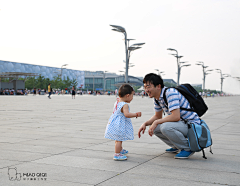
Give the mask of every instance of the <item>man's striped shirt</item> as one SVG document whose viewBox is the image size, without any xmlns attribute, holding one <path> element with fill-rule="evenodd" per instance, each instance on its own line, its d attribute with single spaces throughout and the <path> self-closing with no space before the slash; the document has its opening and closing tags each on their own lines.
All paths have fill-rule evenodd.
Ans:
<svg viewBox="0 0 240 186">
<path fill-rule="evenodd" d="M 161 92 L 159 100 L 158 99 L 159 105 L 156 102 L 154 98 L 154 108 L 156 112 L 163 110 L 170 115 L 172 111 L 176 109 L 180 109 L 180 114 L 181 118 L 188 120 L 192 123 L 199 124 L 201 124 L 201 121 L 199 117 L 196 112 L 181 110 L 181 108 L 184 108 L 191 109 L 188 100 L 177 90 L 173 88 L 168 88 L 166 92 L 166 97 L 168 104 L 168 108 L 166 108 L 167 105 L 164 100 L 163 95 L 164 92 L 167 87 L 163 87 L 162 91 Z"/>
</svg>

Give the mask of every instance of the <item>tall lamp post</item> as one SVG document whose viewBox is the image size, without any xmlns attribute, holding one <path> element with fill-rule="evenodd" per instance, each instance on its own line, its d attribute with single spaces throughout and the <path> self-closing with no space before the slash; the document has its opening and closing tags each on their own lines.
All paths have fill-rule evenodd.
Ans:
<svg viewBox="0 0 240 186">
<path fill-rule="evenodd" d="M 221 86 L 221 92 L 222 94 L 223 81 L 226 77 L 230 77 L 230 75 L 228 74 L 222 74 L 222 73 L 221 69 L 215 69 L 219 74 L 220 72 Z"/>
<path fill-rule="evenodd" d="M 141 48 L 142 47 L 136 47 L 144 44 L 146 43 L 137 43 L 129 47 L 129 41 L 131 40 L 135 40 L 133 39 L 127 39 L 127 33 L 125 29 L 126 28 L 124 28 L 120 26 L 114 25 L 109 25 L 113 27 L 113 29 L 111 30 L 118 32 L 123 33 L 125 38 L 125 46 L 126 60 L 125 75 L 125 83 L 126 83 L 130 82 L 128 80 L 128 74 L 129 60 L 131 51 Z"/>
<path fill-rule="evenodd" d="M 103 74 L 103 81 L 104 85 L 103 90 L 105 93 L 105 88 L 106 84 L 105 81 L 105 76 L 106 72 L 107 72 L 109 71 L 104 71 L 100 73 Z"/>
<path fill-rule="evenodd" d="M 164 72 L 165 71 L 159 71 L 159 69 L 155 69 L 158 73 L 159 76 L 165 75 Z"/>
<path fill-rule="evenodd" d="M 69 64 L 65 64 L 61 66 L 61 80 L 62 78 L 62 73 L 63 67 L 68 65 Z"/>
<path fill-rule="evenodd" d="M 169 48 L 166 50 L 174 51 L 177 53 L 175 54 L 170 54 L 173 55 L 175 58 L 176 56 L 177 62 L 177 85 L 179 85 L 180 74 L 181 68 L 181 67 L 186 66 L 190 66 L 190 63 L 189 65 L 185 65 L 181 66 L 180 60 L 178 60 L 184 56 L 179 56 L 178 53 L 179 52 L 175 49 Z"/>
<path fill-rule="evenodd" d="M 178 82 L 180 82 L 181 68 L 183 67 L 187 67 L 192 65 L 190 64 L 185 64 L 184 63 L 188 63 L 186 62 L 179 62 L 178 76 Z M 183 64 L 184 64 L 185 65 L 181 65 Z"/>
<path fill-rule="evenodd" d="M 199 62 L 195 65 L 199 65 L 202 66 L 203 70 L 203 92 L 205 89 L 205 85 L 206 75 L 210 74 L 211 73 L 206 73 L 214 70 L 212 69 L 207 70 L 205 69 L 209 67 L 208 66 L 204 66 L 204 62 L 200 61 L 197 61 Z"/>
</svg>

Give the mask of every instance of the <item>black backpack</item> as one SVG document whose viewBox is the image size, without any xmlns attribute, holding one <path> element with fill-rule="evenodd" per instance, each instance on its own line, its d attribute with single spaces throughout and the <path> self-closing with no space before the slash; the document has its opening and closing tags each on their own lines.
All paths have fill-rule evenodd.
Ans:
<svg viewBox="0 0 240 186">
<path fill-rule="evenodd" d="M 208 108 L 204 101 L 197 91 L 189 84 L 182 84 L 174 88 L 176 89 L 187 99 L 189 103 L 191 108 L 189 109 L 184 108 L 180 107 L 181 110 L 192 111 L 197 113 L 200 118 L 208 109 Z M 163 97 L 166 104 L 167 107 L 168 105 L 168 103 L 166 97 L 166 90 L 169 88 L 166 88 L 163 94 Z M 156 103 L 159 105 L 158 101 L 155 98 Z"/>
</svg>

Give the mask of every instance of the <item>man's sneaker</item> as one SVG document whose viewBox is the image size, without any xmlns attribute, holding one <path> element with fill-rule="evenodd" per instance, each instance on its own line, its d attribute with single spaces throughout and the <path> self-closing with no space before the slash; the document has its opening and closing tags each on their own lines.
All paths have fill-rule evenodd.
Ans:
<svg viewBox="0 0 240 186">
<path fill-rule="evenodd" d="M 164 150 L 168 153 L 176 153 L 180 150 L 177 149 L 171 148 Z"/>
<path fill-rule="evenodd" d="M 114 155 L 113 159 L 118 161 L 127 160 L 127 157 L 123 155 L 120 153 L 118 154 L 114 154 Z"/>
<path fill-rule="evenodd" d="M 119 152 L 123 155 L 124 155 L 128 154 L 128 151 L 124 149 L 123 149 Z"/>
<path fill-rule="evenodd" d="M 190 157 L 190 156 L 194 154 L 194 152 L 190 151 L 180 150 L 182 151 L 173 157 L 176 159 L 186 159 Z"/>
</svg>

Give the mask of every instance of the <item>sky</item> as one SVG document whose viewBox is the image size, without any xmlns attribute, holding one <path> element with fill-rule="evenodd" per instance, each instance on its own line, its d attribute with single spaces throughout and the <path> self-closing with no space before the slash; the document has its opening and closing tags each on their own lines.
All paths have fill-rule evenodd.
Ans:
<svg viewBox="0 0 240 186">
<path fill-rule="evenodd" d="M 98 71 L 106 71 L 121 74 L 125 67 L 125 52 L 124 37 L 122 33 L 112 31 L 111 25 L 119 25 L 126 29 L 128 39 L 137 39 L 129 43 L 146 43 L 141 48 L 131 53 L 130 63 L 136 66 L 129 68 L 129 75 L 143 77 L 148 73 L 157 73 L 156 69 L 166 72 L 163 78 L 177 80 L 177 60 L 167 48 L 175 48 L 182 57 L 181 61 L 187 61 L 191 66 L 182 68 L 181 72 L 180 83 L 202 84 L 203 75 L 201 66 L 194 65 L 200 60 L 210 69 L 221 69 L 223 74 L 228 74 L 232 75 L 223 81 L 223 91 L 240 95 L 240 82 L 232 77 L 240 77 L 240 0 L 170 0 L 123 0 L 119 1 L 109 0 L 93 0 L 89 1 L 77 0 L 43 0 L 39 1 L 27 0 L 0 0 L 0 60 L 56 67 L 60 67 L 64 64 L 68 64 L 67 68 L 79 70 Z M 206 78 L 205 88 L 220 90 L 220 74 L 213 70 Z"/>
</svg>

